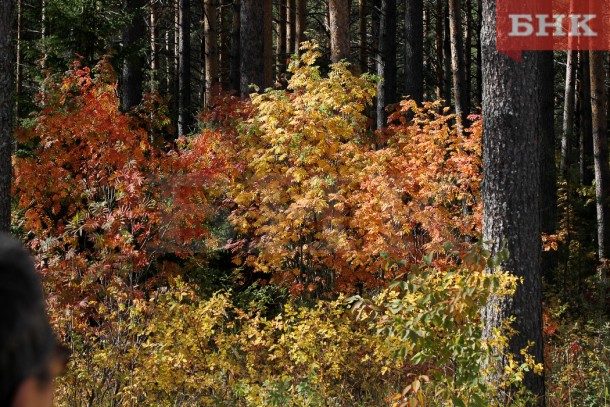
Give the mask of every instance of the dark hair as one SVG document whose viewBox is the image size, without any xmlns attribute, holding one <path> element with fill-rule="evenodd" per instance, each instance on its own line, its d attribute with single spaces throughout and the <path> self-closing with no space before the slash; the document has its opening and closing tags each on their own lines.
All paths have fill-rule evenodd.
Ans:
<svg viewBox="0 0 610 407">
<path fill-rule="evenodd" d="M 26 378 L 38 375 L 47 363 L 56 347 L 56 341 L 46 313 L 41 283 L 30 255 L 25 251 L 20 243 L 9 235 L 4 233 L 0 233 L 0 406 L 10 405 L 11 401 L 18 386 Z"/>
</svg>

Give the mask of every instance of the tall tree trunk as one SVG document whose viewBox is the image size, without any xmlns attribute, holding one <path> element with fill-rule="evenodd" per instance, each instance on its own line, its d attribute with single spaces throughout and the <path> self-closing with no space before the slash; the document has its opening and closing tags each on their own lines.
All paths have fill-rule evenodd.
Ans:
<svg viewBox="0 0 610 407">
<path fill-rule="evenodd" d="M 295 51 L 296 27 L 296 0 L 287 0 L 286 3 L 286 53 L 290 58 Z"/>
<path fill-rule="evenodd" d="M 191 77 L 190 54 L 191 49 L 190 38 L 190 0 L 178 0 L 179 4 L 178 11 L 179 19 L 178 67 L 178 124 L 177 128 L 178 132 L 178 138 L 188 133 L 191 122 Z"/>
<path fill-rule="evenodd" d="M 564 94 L 563 122 L 562 127 L 561 151 L 560 164 L 560 175 L 563 181 L 568 181 L 568 171 L 570 163 L 570 146 L 573 140 L 574 118 L 575 94 L 576 80 L 577 51 L 567 51 L 566 76 Z"/>
<path fill-rule="evenodd" d="M 465 102 L 470 110 L 472 106 L 472 0 L 466 0 L 465 8 L 466 12 L 466 30 L 464 36 L 464 48 L 465 52 L 464 56 L 465 68 L 465 83 L 464 87 L 465 93 Z"/>
<path fill-rule="evenodd" d="M 0 231 L 9 232 L 11 221 L 11 190 L 12 168 L 11 163 L 14 108 L 15 74 L 15 42 L 14 34 L 16 10 L 15 0 L 5 0 L 0 3 Z"/>
<path fill-rule="evenodd" d="M 465 74 L 463 50 L 463 35 L 461 27 L 461 9 L 460 0 L 448 0 L 448 6 L 450 33 L 451 54 L 454 101 L 459 134 L 463 132 L 463 128 L 466 124 L 466 120 L 469 108 L 466 103 L 465 78 Z"/>
<path fill-rule="evenodd" d="M 384 79 L 378 83 L 377 92 L 377 128 L 385 128 L 387 119 L 386 106 L 395 102 L 396 96 L 396 0 L 381 0 L 380 22 L 377 64 L 377 74 Z"/>
<path fill-rule="evenodd" d="M 285 0 L 278 0 L 277 3 L 278 18 L 277 21 L 277 42 L 276 51 L 277 77 L 278 81 L 282 81 L 286 68 L 286 39 L 287 34 L 286 27 L 286 10 L 285 6 L 286 4 Z"/>
<path fill-rule="evenodd" d="M 450 30 L 450 24 L 448 4 L 443 7 L 443 98 L 446 106 L 451 106 L 452 98 L 452 67 Z"/>
<path fill-rule="evenodd" d="M 158 21 L 158 9 L 155 3 L 151 0 L 149 3 L 150 45 L 150 68 L 151 72 L 150 77 L 150 91 L 154 92 L 158 90 L 159 74 L 159 42 L 158 38 L 159 34 Z"/>
<path fill-rule="evenodd" d="M 330 30 L 331 52 L 331 62 L 336 63 L 344 59 L 348 59 L 350 52 L 349 25 L 349 4 L 348 0 L 329 0 Z"/>
<path fill-rule="evenodd" d="M 241 11 L 241 31 L 240 40 L 241 58 L 240 71 L 241 95 L 246 96 L 251 92 L 250 85 L 261 87 L 264 82 L 264 65 L 263 52 L 264 48 L 263 29 L 263 24 L 261 24 L 264 18 L 263 2 L 260 0 L 242 0 Z"/>
<path fill-rule="evenodd" d="M 550 124 L 542 122 L 540 95 L 539 52 L 524 52 L 522 62 L 514 61 L 496 50 L 496 0 L 484 0 L 482 40 L 483 84 L 483 155 L 484 181 L 482 190 L 483 210 L 483 240 L 488 242 L 492 254 L 498 253 L 505 240 L 510 257 L 499 266 L 504 270 L 524 279 L 512 298 L 491 298 L 483 312 L 485 327 L 484 333 L 487 338 L 493 336 L 493 329 L 500 327 L 507 317 L 514 316 L 516 333 L 509 342 L 509 350 L 517 360 L 521 360 L 520 351 L 532 343 L 529 351 L 539 363 L 543 361 L 540 255 L 541 245 L 540 230 L 540 162 L 539 148 L 542 128 Z M 529 371 L 522 382 L 538 399 L 536 405 L 544 406 L 544 378 Z M 506 358 L 493 367 L 497 375 L 503 374 Z M 500 394 L 501 404 L 507 403 L 506 394 Z"/>
<path fill-rule="evenodd" d="M 204 17 L 205 59 L 205 91 L 204 106 L 207 106 L 210 102 L 213 95 L 213 92 L 218 83 L 218 42 L 217 19 L 217 11 L 218 7 L 217 0 L 205 0 Z"/>
<path fill-rule="evenodd" d="M 146 28 L 146 24 L 144 12 L 144 7 L 146 4 L 146 0 L 124 0 L 124 10 L 128 17 L 127 25 L 125 27 L 122 34 L 123 51 L 124 57 L 123 64 L 121 88 L 122 92 L 122 105 L 123 109 L 128 110 L 140 103 L 142 99 L 144 74 L 144 67 L 146 62 L 144 53 L 141 51 L 144 45 L 141 41 L 145 38 Z"/>
<path fill-rule="evenodd" d="M 579 163 L 580 185 L 585 186 L 591 186 L 594 178 L 594 173 L 591 169 L 593 153 L 592 123 L 591 118 L 591 86 L 590 79 L 589 56 L 588 51 L 581 51 L 578 53 L 579 61 L 579 66 L 578 70 L 580 79 L 579 94 Z"/>
<path fill-rule="evenodd" d="M 359 48 L 358 51 L 359 71 L 363 73 L 368 71 L 367 56 L 367 8 L 367 0 L 359 0 L 358 16 L 359 20 L 358 31 Z"/>
<path fill-rule="evenodd" d="M 263 26 L 264 58 L 264 78 L 263 83 L 265 88 L 273 86 L 273 0 L 264 0 L 263 10 L 264 18 Z"/>
<path fill-rule="evenodd" d="M 435 7 L 436 20 L 435 31 L 435 46 L 437 66 L 436 75 L 436 98 L 441 100 L 444 96 L 444 65 L 443 50 L 444 40 L 443 31 L 444 23 L 443 0 L 436 0 Z"/>
<path fill-rule="evenodd" d="M 610 173 L 607 136 L 607 117 L 606 106 L 607 100 L 604 63 L 605 55 L 603 51 L 590 51 L 591 104 L 593 137 L 594 163 L 597 219 L 598 257 L 600 263 L 599 276 L 601 281 L 606 281 L 608 256 L 610 252 L 610 209 L 608 203 L 608 189 L 610 185 Z"/>
<path fill-rule="evenodd" d="M 241 29 L 241 0 L 232 0 L 233 7 L 232 14 L 231 43 L 231 51 L 230 56 L 231 60 L 230 67 L 230 80 L 231 84 L 230 88 L 237 91 L 241 91 L 240 77 L 241 79 L 241 53 L 240 49 L 241 43 L 241 37 L 240 33 Z"/>
<path fill-rule="evenodd" d="M 230 48 L 229 39 L 230 27 L 229 8 L 227 4 L 223 4 L 221 0 L 219 11 L 219 36 L 220 34 L 219 43 L 219 81 L 221 85 L 221 88 L 226 90 L 228 88 L 230 68 Z"/>
<path fill-rule="evenodd" d="M 295 41 L 294 48 L 295 52 L 298 52 L 301 43 L 306 40 L 305 35 L 306 26 L 307 20 L 307 0 L 296 0 L 296 11 L 295 34 Z"/>
<path fill-rule="evenodd" d="M 477 24 L 476 47 L 477 54 L 476 57 L 476 81 L 477 87 L 475 100 L 478 106 L 480 106 L 482 102 L 482 60 L 481 43 L 482 19 L 482 0 L 477 0 Z"/>
<path fill-rule="evenodd" d="M 405 0 L 405 86 L 406 84 L 405 94 L 420 104 L 423 100 L 423 57 L 424 53 L 423 44 L 423 20 L 424 4 L 423 0 Z"/>
<path fill-rule="evenodd" d="M 541 233 L 548 235 L 556 234 L 557 224 L 557 175 L 555 153 L 554 110 L 554 59 L 552 51 L 540 51 L 539 56 L 540 61 L 538 70 L 540 87 L 540 144 L 540 191 L 541 195 L 540 208 Z M 557 251 L 551 250 L 541 252 L 541 275 L 547 277 L 552 281 L 557 262 Z"/>
<path fill-rule="evenodd" d="M 17 21 L 16 44 L 16 57 L 15 76 L 16 80 L 15 93 L 15 114 L 17 119 L 21 118 L 21 108 L 22 86 L 23 82 L 22 57 L 22 41 L 23 19 L 23 0 L 17 0 L 16 7 Z"/>
</svg>

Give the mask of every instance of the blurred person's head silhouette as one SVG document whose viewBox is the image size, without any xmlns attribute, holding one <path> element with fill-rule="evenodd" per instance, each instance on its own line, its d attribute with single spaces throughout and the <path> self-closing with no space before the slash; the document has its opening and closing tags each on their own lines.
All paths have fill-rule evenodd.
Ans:
<svg viewBox="0 0 610 407">
<path fill-rule="evenodd" d="M 0 406 L 15 407 L 44 407 L 52 405 L 55 378 L 61 371 L 65 362 L 65 356 L 58 346 L 46 313 L 41 283 L 30 256 L 22 247 L 20 243 L 7 234 L 0 232 Z"/>
</svg>

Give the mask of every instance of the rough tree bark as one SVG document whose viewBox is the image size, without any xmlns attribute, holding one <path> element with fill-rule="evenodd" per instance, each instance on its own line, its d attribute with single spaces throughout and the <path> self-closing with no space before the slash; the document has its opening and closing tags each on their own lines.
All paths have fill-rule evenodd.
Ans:
<svg viewBox="0 0 610 407">
<path fill-rule="evenodd" d="M 359 71 L 363 73 L 368 71 L 367 56 L 367 8 L 367 0 L 359 0 L 358 16 L 359 20 L 358 31 L 358 43 L 359 41 L 358 51 Z"/>
<path fill-rule="evenodd" d="M 286 47 L 286 21 L 285 0 L 277 0 L 277 12 L 278 16 L 277 21 L 277 40 L 276 51 L 277 77 L 278 81 L 281 81 L 284 75 L 286 68 L 286 55 L 285 51 Z"/>
<path fill-rule="evenodd" d="M 263 9 L 264 18 L 263 23 L 263 38 L 264 48 L 263 52 L 264 64 L 264 75 L 263 85 L 265 88 L 273 86 L 273 0 L 264 0 Z"/>
<path fill-rule="evenodd" d="M 306 26 L 307 18 L 307 0 L 296 0 L 296 10 L 295 33 L 295 41 L 294 48 L 295 52 L 298 52 L 301 43 L 306 40 L 305 35 Z"/>
<path fill-rule="evenodd" d="M 560 168 L 560 175 L 563 181 L 567 181 L 568 173 L 568 168 L 570 164 L 570 153 L 569 148 L 573 138 L 575 99 L 575 95 L 577 56 L 577 51 L 567 51 L 566 76 L 564 94 L 563 120 L 562 129 Z"/>
<path fill-rule="evenodd" d="M 142 41 L 145 37 L 146 29 L 146 24 L 144 12 L 144 7 L 146 4 L 146 0 L 124 0 L 124 10 L 128 17 L 128 21 L 122 33 L 122 41 L 124 58 L 123 62 L 121 87 L 122 93 L 122 105 L 123 109 L 128 110 L 140 103 L 142 99 L 144 74 L 144 67 L 146 62 L 144 53 L 142 51 L 143 45 Z"/>
<path fill-rule="evenodd" d="M 295 0 L 287 0 L 286 3 L 286 53 L 290 58 L 295 51 L 296 25 L 296 5 Z"/>
<path fill-rule="evenodd" d="M 250 85 L 255 85 L 262 88 L 264 81 L 264 63 L 263 52 L 264 48 L 263 29 L 264 9 L 262 0 L 242 0 L 241 9 L 241 23 L 240 46 L 241 53 L 240 76 L 240 88 L 242 96 L 246 96 L 251 92 Z"/>
<path fill-rule="evenodd" d="M 214 88 L 218 82 L 218 68 L 219 64 L 217 18 L 217 0 L 205 0 L 204 7 L 204 30 L 205 52 L 205 90 L 204 105 L 207 106 L 211 99 Z"/>
<path fill-rule="evenodd" d="M 14 37 L 15 15 L 15 0 L 5 0 L 0 3 L 0 231 L 10 232 L 11 202 L 11 187 L 12 169 L 11 162 L 14 107 L 15 76 L 15 46 Z"/>
<path fill-rule="evenodd" d="M 593 153 L 591 110 L 591 94 L 589 70 L 589 56 L 588 51 L 579 51 L 578 55 L 579 61 L 578 73 L 579 75 L 579 113 L 578 117 L 579 121 L 579 165 L 580 185 L 585 186 L 589 186 L 593 184 L 594 174 L 591 168 Z"/>
<path fill-rule="evenodd" d="M 448 7 L 450 37 L 451 59 L 453 87 L 454 103 L 457 121 L 458 132 L 462 134 L 463 128 L 466 124 L 466 120 L 468 112 L 465 84 L 465 77 L 463 41 L 463 35 L 461 27 L 461 4 L 460 0 L 448 0 Z"/>
<path fill-rule="evenodd" d="M 349 4 L 348 0 L 329 0 L 330 28 L 331 54 L 331 62 L 336 63 L 344 59 L 348 59 L 350 51 L 349 26 Z"/>
<path fill-rule="evenodd" d="M 423 56 L 424 52 L 423 47 L 423 13 L 424 9 L 423 0 L 405 0 L 405 94 L 420 104 L 423 100 Z"/>
<path fill-rule="evenodd" d="M 396 96 L 396 0 L 382 0 L 380 14 L 377 65 L 377 74 L 384 79 L 378 83 L 377 90 L 377 128 L 384 128 L 386 125 L 387 117 L 386 106 L 395 102 Z"/>
<path fill-rule="evenodd" d="M 191 79 L 190 54 L 191 50 L 190 37 L 190 0 L 178 0 L 178 20 L 179 24 L 178 39 L 178 115 L 177 126 L 178 138 L 188 133 L 191 122 Z"/>
<path fill-rule="evenodd" d="M 241 7 L 241 0 L 233 0 L 232 3 L 233 8 L 232 13 L 231 40 L 230 61 L 230 89 L 239 91 L 241 86 L 240 81 L 241 74 L 240 73 L 241 68 L 240 67 L 241 54 L 240 49 L 241 13 L 240 11 Z"/>
<path fill-rule="evenodd" d="M 541 194 L 540 211 L 541 233 L 548 235 L 556 234 L 557 224 L 557 175 L 555 153 L 554 108 L 554 59 L 552 51 L 541 51 L 539 57 L 540 61 L 538 70 L 540 87 L 540 94 L 539 98 L 541 111 L 540 141 L 540 190 Z M 552 279 L 557 262 L 557 251 L 541 251 L 541 275 Z"/>
<path fill-rule="evenodd" d="M 509 350 L 518 360 L 522 357 L 519 352 L 533 342 L 529 351 L 539 363 L 543 361 L 540 259 L 541 244 L 540 205 L 540 147 L 542 127 L 549 124 L 542 122 L 542 114 L 539 66 L 541 54 L 533 52 L 524 52 L 522 63 L 511 59 L 496 50 L 496 13 L 495 0 L 483 0 L 483 28 L 481 33 L 483 73 L 483 152 L 484 180 L 482 191 L 483 207 L 483 240 L 488 242 L 492 255 L 500 250 L 505 240 L 510 257 L 501 264 L 502 269 L 524 279 L 512 298 L 492 298 L 483 311 L 485 337 L 491 337 L 493 329 L 500 326 L 507 317 L 515 316 L 513 327 L 518 331 L 509 341 Z M 544 377 L 529 372 L 525 375 L 523 383 L 538 399 L 537 405 L 544 406 Z M 497 375 L 503 372 L 506 359 L 493 367 Z M 505 402 L 507 395 L 502 393 L 500 403 Z"/>
<path fill-rule="evenodd" d="M 590 51 L 591 108 L 592 117 L 594 164 L 596 199 L 598 258 L 600 264 L 599 271 L 600 281 L 605 281 L 607 276 L 607 263 L 610 252 L 610 209 L 608 203 L 608 187 L 610 187 L 610 172 L 607 135 L 607 115 L 606 108 L 607 98 L 605 82 L 606 73 L 604 67 L 605 51 Z"/>
</svg>

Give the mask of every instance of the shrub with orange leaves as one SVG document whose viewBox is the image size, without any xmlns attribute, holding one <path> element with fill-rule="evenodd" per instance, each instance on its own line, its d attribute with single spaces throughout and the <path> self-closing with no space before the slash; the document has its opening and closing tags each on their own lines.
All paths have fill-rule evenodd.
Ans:
<svg viewBox="0 0 610 407">
<path fill-rule="evenodd" d="M 86 333 L 103 335 L 111 322 L 107 317 L 109 311 L 123 307 L 132 300 L 146 295 L 144 284 L 164 270 L 164 258 L 179 259 L 217 246 L 209 232 L 207 223 L 214 215 L 216 198 L 224 192 L 231 152 L 217 146 L 223 139 L 219 133 L 207 130 L 192 138 L 178 140 L 173 148 L 163 147 L 163 128 L 169 123 L 162 102 L 151 95 L 137 116 L 120 111 L 115 78 L 108 62 L 104 60 L 92 72 L 78 63 L 63 76 L 46 78 L 44 98 L 40 99 L 40 109 L 18 133 L 19 151 L 14 161 L 15 171 L 14 193 L 17 199 L 16 223 L 36 257 L 45 278 L 52 315 L 65 339 Z"/>
<path fill-rule="evenodd" d="M 260 272 L 272 273 L 272 281 L 289 286 L 294 294 L 313 296 L 380 285 L 419 261 L 424 253 L 433 253 L 439 265 L 454 262 L 457 258 L 446 254 L 442 246 L 446 241 L 466 250 L 468 238 L 476 236 L 480 223 L 481 204 L 477 199 L 481 175 L 480 147 L 481 124 L 475 116 L 473 126 L 461 135 L 452 124 L 453 116 L 443 111 L 438 103 L 426 103 L 422 108 L 409 101 L 403 102 L 400 110 L 391 116 L 393 123 L 386 131 L 387 141 L 379 148 L 381 135 L 367 132 L 364 110 L 374 96 L 376 78 L 368 75 L 355 76 L 345 63 L 334 64 L 326 78 L 314 64 L 319 55 L 315 44 L 305 43 L 300 60 L 294 60 L 290 69 L 292 76 L 286 90 L 270 90 L 252 98 L 254 112 L 239 137 L 242 162 L 247 163 L 247 172 L 233 184 L 231 193 L 237 206 L 230 219 L 243 237 L 243 249 L 235 258 Z M 386 267 L 388 261 L 403 262 L 402 270 Z"/>
</svg>

